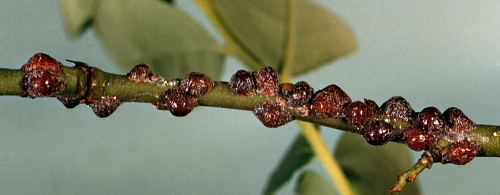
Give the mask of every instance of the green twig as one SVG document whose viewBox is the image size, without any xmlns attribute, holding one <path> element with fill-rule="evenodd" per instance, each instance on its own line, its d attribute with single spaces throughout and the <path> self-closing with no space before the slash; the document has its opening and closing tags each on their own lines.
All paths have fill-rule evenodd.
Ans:
<svg viewBox="0 0 500 195">
<path fill-rule="evenodd" d="M 162 96 L 166 88 L 177 87 L 180 79 L 168 78 L 145 82 L 135 82 L 130 80 L 124 75 L 113 74 L 96 69 L 94 71 L 96 85 L 94 88 L 92 99 L 96 100 L 103 96 L 109 96 L 116 97 L 126 102 L 137 102 L 150 103 L 154 104 L 162 100 Z M 268 97 L 257 94 L 250 96 L 240 96 L 232 94 L 227 87 L 227 82 L 216 81 L 210 92 L 201 97 L 198 97 L 199 104 L 202 106 L 227 108 L 234 109 L 251 111 L 256 104 L 265 101 L 271 101 L 276 102 L 276 97 Z M 482 149 L 477 156 L 482 157 L 500 157 L 500 126 L 490 125 L 479 125 L 472 131 L 463 133 L 463 135 L 480 144 Z M 26 72 L 22 70 L 6 69 L 0 68 L 0 95 L 11 96 L 20 96 L 23 92 L 19 85 L 21 78 Z M 59 94 L 68 97 L 76 97 L 84 88 L 86 82 L 85 72 L 79 68 L 75 67 L 67 67 L 62 75 L 67 81 L 67 86 L 65 90 Z M 294 109 L 288 108 L 288 110 L 296 120 L 308 122 L 323 126 L 354 133 L 359 133 L 358 129 L 349 126 L 340 119 L 331 118 L 321 119 L 314 117 L 307 117 L 299 116 Z M 413 124 L 398 119 L 386 117 L 379 117 L 379 120 L 386 120 L 400 130 Z M 439 147 L 444 147 L 452 142 L 443 138 L 440 142 Z"/>
</svg>

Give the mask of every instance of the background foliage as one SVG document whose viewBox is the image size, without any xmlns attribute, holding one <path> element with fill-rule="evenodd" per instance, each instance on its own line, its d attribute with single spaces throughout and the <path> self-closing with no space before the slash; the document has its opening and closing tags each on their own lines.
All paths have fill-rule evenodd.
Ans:
<svg viewBox="0 0 500 195">
<path fill-rule="evenodd" d="M 268 175 L 298 130 L 292 125 L 277 129 L 266 129 L 247 112 L 205 108 L 198 109 L 186 118 L 176 118 L 141 104 L 124 104 L 110 119 L 98 120 L 85 105 L 69 111 L 53 99 L 26 100 L 15 97 L 1 97 L 0 106 L 3 112 L 0 121 L 4 126 L 1 135 L 3 187 L 7 192 L 46 193 L 91 192 L 158 192 L 166 189 L 188 193 L 225 193 L 259 193 Z M 344 18 L 357 34 L 361 47 L 356 55 L 297 78 L 308 81 L 317 90 L 330 83 L 337 83 L 354 99 L 370 98 L 382 102 L 394 95 L 403 95 L 417 110 L 432 104 L 442 109 L 451 106 L 461 107 L 475 122 L 498 124 L 497 111 L 500 104 L 497 99 L 498 85 L 498 26 L 497 6 L 492 3 L 457 4 L 404 2 L 397 1 L 384 4 L 349 4 L 321 2 Z M 116 68 L 95 39 L 95 31 L 86 32 L 81 40 L 74 41 L 65 36 L 57 4 L 26 1 L 16 4 L 5 3 L 0 9 L 1 61 L 2 67 L 18 68 L 35 52 L 45 52 L 60 60 L 67 59 L 84 61 L 110 72 L 127 72 Z M 421 175 L 424 193 L 454 193 L 442 185 L 460 186 L 455 193 L 485 193 L 485 189 L 496 191 L 494 181 L 487 180 L 499 174 L 487 167 L 495 166 L 496 159 L 479 159 L 464 167 L 438 165 Z M 226 81 L 234 71 L 243 67 L 230 58 L 221 78 Z M 195 6 L 181 0 L 180 6 L 203 22 Z M 331 147 L 339 135 L 335 130 L 325 129 L 323 133 Z M 470 177 L 473 173 L 478 177 L 464 186 L 459 178 Z M 215 111 L 221 118 L 209 118 Z M 313 162 L 313 167 L 322 168 Z"/>
</svg>

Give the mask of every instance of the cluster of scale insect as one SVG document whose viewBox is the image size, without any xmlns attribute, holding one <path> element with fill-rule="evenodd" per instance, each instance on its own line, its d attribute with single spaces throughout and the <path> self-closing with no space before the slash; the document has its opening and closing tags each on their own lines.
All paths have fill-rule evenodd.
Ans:
<svg viewBox="0 0 500 195">
<path fill-rule="evenodd" d="M 73 108 L 82 103 L 85 103 L 89 105 L 97 116 L 103 118 L 112 114 L 123 101 L 122 101 L 115 97 L 102 97 L 96 100 L 90 100 L 91 93 L 87 93 L 88 88 L 85 85 L 85 90 L 80 92 L 77 97 L 71 98 L 64 96 L 58 94 L 65 90 L 67 85 L 67 82 L 62 75 L 66 67 L 60 62 L 46 54 L 42 53 L 37 53 L 28 60 L 20 69 L 28 72 L 21 78 L 20 87 L 24 92 L 21 96 L 33 98 L 40 97 L 56 96 L 59 101 L 62 102 L 65 107 L 69 108 Z M 80 62 L 71 61 L 83 70 L 87 76 L 94 70 L 84 63 Z"/>
<path fill-rule="evenodd" d="M 172 115 L 182 117 L 180 116 L 185 116 L 191 112 L 198 105 L 198 101 L 196 98 L 204 95 L 209 92 L 214 84 L 214 82 L 211 78 L 204 74 L 196 72 L 190 72 L 182 79 L 178 87 L 170 88 L 166 89 L 163 95 L 162 101 L 157 103 L 157 108 L 161 110 L 168 109 Z"/>
<path fill-rule="evenodd" d="M 373 100 L 354 101 L 337 85 L 330 85 L 316 92 L 307 82 L 301 81 L 294 84 L 288 83 L 280 84 L 276 71 L 270 67 L 266 67 L 257 72 L 242 70 L 237 71 L 230 80 L 228 87 L 230 92 L 239 96 L 249 96 L 257 93 L 264 96 L 271 97 L 276 96 L 275 101 L 261 102 L 254 107 L 253 113 L 266 127 L 279 127 L 295 119 L 287 109 L 293 109 L 298 116 L 305 117 L 330 118 L 341 119 L 348 125 L 358 130 L 368 143 L 374 146 L 381 146 L 395 139 L 401 140 L 411 149 L 417 151 L 436 148 L 440 138 L 452 137 L 464 132 L 472 131 L 477 125 L 464 114 L 460 109 L 452 107 L 441 113 L 436 107 L 428 107 L 417 113 L 403 97 L 395 96 L 383 103 L 380 107 Z M 61 76 L 65 68 L 60 62 L 43 53 L 33 55 L 20 69 L 28 72 L 21 78 L 20 87 L 24 92 L 21 96 L 31 98 L 53 96 L 65 90 L 67 81 Z M 196 97 L 202 96 L 210 91 L 215 82 L 209 77 L 199 72 L 190 72 L 180 82 L 179 87 L 166 89 L 163 95 L 162 101 L 157 103 L 158 109 L 167 109 L 175 116 L 187 116 L 198 104 Z M 470 162 L 481 149 L 479 144 L 471 140 L 465 140 L 461 138 L 449 138 L 456 140 L 441 151 L 441 162 L 461 165 Z M 112 114 L 123 101 L 115 97 L 106 96 L 96 100 L 85 100 L 97 116 L 106 117 Z M 162 78 L 152 73 L 147 65 L 141 64 L 135 67 L 127 74 L 127 78 L 136 82 L 153 81 Z M 380 116 L 397 118 L 414 124 L 398 132 L 394 126 L 385 121 L 376 119 Z M 64 103 L 66 107 L 71 108 L 81 103 L 81 97 L 78 101 L 59 96 L 59 100 Z M 86 63 L 81 69 L 92 70 Z"/>
<path fill-rule="evenodd" d="M 399 96 L 395 96 L 388 100 L 379 108 L 372 101 L 364 101 L 380 116 L 386 116 L 400 119 L 406 121 L 410 122 L 414 125 L 405 128 L 399 132 L 386 129 L 390 127 L 378 128 L 373 128 L 372 124 L 381 122 L 376 121 L 360 127 L 360 129 L 367 142 L 375 146 L 382 145 L 394 139 L 398 139 L 402 141 L 411 149 L 416 151 L 429 150 L 437 147 L 439 141 L 443 138 L 454 135 L 458 133 L 472 131 L 478 126 L 464 114 L 460 109 L 454 107 L 448 108 L 443 114 L 435 107 L 426 107 L 419 112 L 415 112 L 404 98 Z M 472 140 L 458 139 L 441 150 L 441 164 L 452 163 L 458 165 L 462 165 L 471 161 L 481 149 L 480 145 Z M 373 142 L 373 140 L 379 140 L 379 142 Z"/>
<path fill-rule="evenodd" d="M 228 84 L 231 93 L 241 96 L 248 96 L 257 93 L 267 96 L 277 95 L 275 101 L 270 101 L 259 103 L 254 107 L 253 114 L 267 127 L 279 127 L 295 119 L 288 110 L 294 110 L 297 115 L 301 117 L 333 118 L 341 120 L 358 131 L 368 143 L 374 146 L 381 146 L 393 140 L 403 141 L 410 149 L 418 151 L 436 148 L 440 139 L 456 132 L 466 132 L 475 129 L 477 125 L 464 114 L 460 109 L 453 107 L 442 113 L 435 107 L 428 107 L 419 112 L 415 112 L 406 99 L 400 96 L 395 96 L 386 101 L 380 107 L 373 101 L 366 98 L 364 102 L 354 101 L 337 85 L 332 84 L 316 92 L 307 82 L 301 81 L 294 84 L 287 83 L 279 84 L 277 76 L 272 68 L 267 67 L 258 72 L 251 72 L 244 70 L 240 70 L 235 73 Z M 442 150 L 442 163 L 464 164 L 473 159 L 480 149 L 480 145 L 471 140 L 459 139 Z M 413 125 L 399 131 L 391 124 L 381 118 L 390 117 L 413 123 Z"/>
<path fill-rule="evenodd" d="M 270 67 L 263 67 L 260 71 L 254 72 L 243 70 L 239 70 L 233 74 L 227 86 L 230 92 L 238 96 L 251 96 L 257 93 L 267 97 L 272 97 L 277 95 L 282 91 L 276 70 Z M 293 120 L 293 116 L 281 105 L 272 101 L 265 101 L 267 102 L 262 102 L 254 106 L 253 113 L 266 127 L 275 128 L 283 125 Z"/>
<path fill-rule="evenodd" d="M 61 63 L 48 55 L 43 53 L 37 53 L 28 60 L 20 69 L 27 72 L 21 79 L 20 83 L 20 87 L 24 92 L 20 97 L 28 97 L 32 98 L 41 97 L 45 97 L 57 95 L 66 89 L 67 82 L 61 75 L 65 68 Z"/>
</svg>

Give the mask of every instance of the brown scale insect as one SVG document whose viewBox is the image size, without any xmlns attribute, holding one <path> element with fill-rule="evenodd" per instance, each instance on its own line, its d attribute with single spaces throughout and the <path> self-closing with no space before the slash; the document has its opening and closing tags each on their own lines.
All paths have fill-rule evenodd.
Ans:
<svg viewBox="0 0 500 195">
<path fill-rule="evenodd" d="M 184 94 L 179 88 L 169 88 L 167 89 L 166 89 L 163 95 L 163 101 L 172 115 L 177 116 L 185 116 L 191 112 L 197 105 L 198 107 L 198 102 L 196 98 L 192 96 Z"/>
<path fill-rule="evenodd" d="M 347 95 L 348 94 L 341 89 L 341 88 L 334 84 L 333 84 L 326 87 L 319 91 L 324 91 L 339 95 L 342 99 L 344 103 L 342 104 L 344 105 L 352 102 L 351 98 Z"/>
<path fill-rule="evenodd" d="M 452 131 L 466 132 L 474 130 L 477 126 L 478 125 L 471 120 L 459 109 L 455 107 L 449 107 L 443 114 L 444 119 L 446 123 L 450 128 Z"/>
<path fill-rule="evenodd" d="M 462 165 L 466 164 L 472 160 L 474 159 L 477 154 L 481 149 L 481 147 L 478 143 L 471 141 L 466 140 L 462 140 L 460 141 L 454 142 L 448 145 L 442 152 L 442 161 L 441 161 L 443 164 L 450 163 L 458 165 Z"/>
<path fill-rule="evenodd" d="M 54 74 L 59 75 L 65 70 L 65 66 L 60 62 L 56 60 L 48 55 L 43 53 L 38 53 L 34 55 L 27 61 L 27 63 L 22 66 L 21 69 L 22 70 L 29 72 L 37 70 L 45 70 L 49 71 Z"/>
<path fill-rule="evenodd" d="M 161 76 L 154 74 L 148 66 L 144 64 L 138 64 L 140 65 L 136 65 L 131 71 L 127 73 L 127 78 L 130 80 L 137 82 L 141 82 L 152 81 L 157 80 L 161 78 Z"/>
<path fill-rule="evenodd" d="M 394 127 L 394 126 L 386 122 L 382 121 L 375 121 L 371 123 L 370 123 L 363 128 L 363 130 L 362 134 L 366 141 L 371 145 L 375 146 L 379 146 L 384 145 L 398 136 L 398 132 Z"/>
<path fill-rule="evenodd" d="M 67 82 L 62 76 L 54 74 L 47 70 L 36 70 L 27 73 L 22 77 L 20 83 L 20 88 L 25 92 L 19 96 L 24 97 L 29 97 L 31 98 L 52 96 L 58 94 L 66 89 Z"/>
<path fill-rule="evenodd" d="M 358 101 L 356 101 L 351 103 L 346 107 L 344 108 L 342 116 L 343 116 L 343 120 L 349 125 L 355 127 L 360 128 L 375 120 L 375 114 L 371 108 L 367 105 L 362 102 Z"/>
<path fill-rule="evenodd" d="M 255 79 L 255 83 L 257 87 L 256 89 L 259 94 L 270 97 L 274 96 L 278 94 L 280 90 L 280 84 L 278 78 L 277 71 L 270 67 L 264 67 L 259 71 L 255 73 L 254 72 Z"/>
<path fill-rule="evenodd" d="M 439 139 L 432 134 L 426 131 L 423 131 L 421 128 L 413 126 L 409 126 L 402 130 L 399 136 L 400 139 L 405 142 L 406 145 L 411 149 L 415 151 L 418 151 L 430 149 L 436 147 Z"/>
<path fill-rule="evenodd" d="M 236 94 L 240 96 L 249 96 L 254 94 L 255 92 L 255 86 L 253 73 L 245 70 L 238 70 L 237 72 L 233 74 L 228 84 L 228 87 L 231 93 Z"/>
<path fill-rule="evenodd" d="M 103 118 L 110 116 L 123 102 L 123 101 L 115 97 L 108 96 L 104 96 L 97 100 L 94 100 L 90 103 L 88 105 L 98 117 Z"/>
<path fill-rule="evenodd" d="M 272 102 L 261 102 L 255 106 L 252 112 L 262 123 L 264 126 L 272 128 L 278 127 L 290 122 L 294 119 L 292 115 L 282 106 L 281 107 L 278 103 Z"/>
<path fill-rule="evenodd" d="M 190 72 L 181 80 L 180 84 L 180 88 L 183 93 L 189 95 L 196 97 L 199 97 L 204 95 L 209 92 L 214 84 L 214 81 L 208 76 L 204 74 L 197 72 Z"/>
<path fill-rule="evenodd" d="M 448 127 L 446 125 L 444 121 L 444 119 L 441 113 L 437 108 L 433 107 L 427 107 L 422 110 L 416 117 L 413 122 L 416 126 L 422 128 L 423 130 L 435 135 L 441 135 L 446 131 Z"/>
<path fill-rule="evenodd" d="M 414 111 L 410 105 L 407 101 L 407 100 L 400 96 L 395 96 L 393 97 L 392 97 L 381 105 L 382 114 L 387 116 L 401 119 L 407 121 L 409 121 Z"/>
<path fill-rule="evenodd" d="M 317 93 L 314 98 L 310 101 L 309 106 L 311 111 L 313 115 L 319 118 L 332 118 L 330 117 L 340 118 L 340 117 L 342 113 L 342 109 L 344 104 L 344 99 L 340 96 L 338 94 L 334 94 L 326 91 L 322 91 L 322 92 Z"/>
<path fill-rule="evenodd" d="M 305 104 L 311 99 L 314 94 L 314 88 L 310 87 L 308 83 L 304 81 L 300 81 L 295 84 L 291 90 L 285 92 L 284 97 L 284 98 L 288 103 L 291 107 L 299 107 Z"/>
</svg>

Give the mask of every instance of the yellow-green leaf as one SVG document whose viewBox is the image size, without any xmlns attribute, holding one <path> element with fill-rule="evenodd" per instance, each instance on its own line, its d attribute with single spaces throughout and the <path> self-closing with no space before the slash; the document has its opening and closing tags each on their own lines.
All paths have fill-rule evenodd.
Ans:
<svg viewBox="0 0 500 195">
<path fill-rule="evenodd" d="M 79 35 L 84 31 L 86 26 L 90 23 L 96 12 L 99 2 L 99 0 L 60 0 L 61 7 L 64 18 L 66 29 L 69 34 L 73 37 L 77 37 Z"/>
<path fill-rule="evenodd" d="M 333 195 L 336 193 L 335 192 L 331 185 L 325 179 L 315 172 L 313 171 L 306 171 L 301 174 L 301 175 L 298 180 L 297 183 L 295 190 L 298 195 Z"/>
<path fill-rule="evenodd" d="M 389 194 L 389 189 L 397 183 L 397 175 L 409 169 L 414 163 L 410 156 L 409 149 L 404 144 L 394 143 L 389 143 L 383 146 L 378 147 L 374 147 L 368 144 L 360 135 L 349 133 L 344 133 L 339 142 L 335 150 L 335 156 L 346 176 L 349 180 L 351 185 L 358 194 L 368 194 L 373 195 L 384 194 Z M 420 192 L 417 181 L 406 185 L 402 194 L 418 195 Z"/>
<path fill-rule="evenodd" d="M 209 4 L 202 0 L 198 0 L 222 33 L 226 41 L 227 52 L 236 56 L 255 70 L 255 63 L 261 66 L 270 66 L 280 71 L 284 59 L 290 54 L 288 68 L 292 75 L 303 73 L 356 50 L 356 42 L 350 29 L 338 18 L 324 8 L 309 0 L 233 0 L 229 1 L 223 0 L 209 0 Z M 290 46 L 289 53 L 284 51 Z"/>
<path fill-rule="evenodd" d="M 168 3 L 155 0 L 146 0 L 142 1 L 130 0 L 108 0 L 101 2 L 97 13 L 94 20 L 95 27 L 109 52 L 117 59 L 121 66 L 128 70 L 140 63 L 145 63 L 152 69 L 154 73 L 167 77 L 182 77 L 187 73 L 191 71 L 196 71 L 201 72 L 217 79 L 222 72 L 222 66 L 223 56 L 219 51 L 219 47 L 214 38 L 199 25 L 179 10 L 173 7 Z"/>
<path fill-rule="evenodd" d="M 193 71 L 202 72 L 215 79 L 219 77 L 222 72 L 224 55 L 216 41 L 206 30 L 181 11 L 168 2 L 156 0 L 146 0 L 142 1 L 132 0 L 111 0 L 90 2 L 73 0 L 63 0 L 62 2 L 65 12 L 70 13 L 76 12 L 80 14 L 65 14 L 67 18 L 67 25 L 71 33 L 78 34 L 82 32 L 85 24 L 92 20 L 91 26 L 95 28 L 107 50 L 125 71 L 132 69 L 135 65 L 143 63 L 149 66 L 153 72 L 165 77 L 182 77 L 187 73 Z"/>
</svg>

